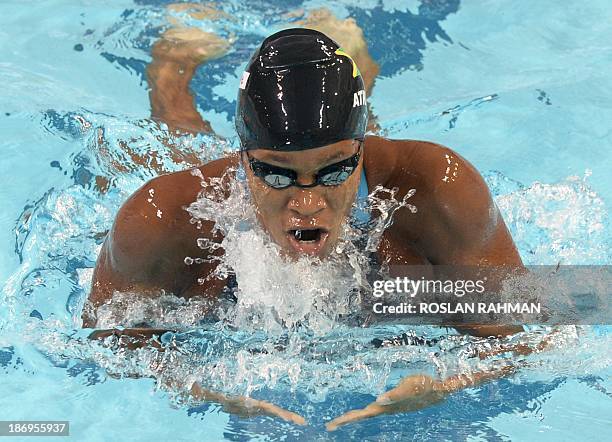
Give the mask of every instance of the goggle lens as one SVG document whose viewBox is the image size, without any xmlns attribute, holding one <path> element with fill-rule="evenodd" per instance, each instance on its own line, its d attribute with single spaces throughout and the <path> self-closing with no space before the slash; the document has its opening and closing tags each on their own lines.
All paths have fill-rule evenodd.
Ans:
<svg viewBox="0 0 612 442">
<path fill-rule="evenodd" d="M 265 182 L 269 186 L 276 189 L 284 189 L 293 186 L 307 188 L 319 185 L 328 186 L 338 186 L 345 182 L 352 174 L 358 166 L 361 152 L 361 141 L 356 154 L 346 159 L 334 164 L 325 167 L 318 172 L 314 183 L 309 185 L 301 185 L 297 183 L 297 173 L 290 169 L 286 169 L 263 162 L 249 157 L 249 164 L 254 174 Z"/>
</svg>

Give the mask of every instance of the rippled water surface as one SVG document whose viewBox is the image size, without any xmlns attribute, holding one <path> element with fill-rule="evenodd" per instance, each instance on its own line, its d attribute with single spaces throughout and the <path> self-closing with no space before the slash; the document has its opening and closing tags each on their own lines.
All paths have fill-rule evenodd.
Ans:
<svg viewBox="0 0 612 442">
<path fill-rule="evenodd" d="M 117 295 L 118 308 L 102 309 L 101 326 L 129 320 L 136 324 L 154 313 L 182 332 L 164 337 L 168 351 L 115 351 L 89 341 L 79 321 L 99 248 L 123 200 L 152 177 L 219 157 L 236 146 L 232 125 L 236 90 L 247 57 L 270 31 L 288 25 L 292 11 L 327 7 L 339 18 L 353 17 L 363 30 L 372 56 L 381 68 L 370 101 L 382 136 L 430 140 L 452 147 L 483 172 L 526 264 L 612 264 L 609 208 L 612 203 L 612 129 L 612 30 L 612 11 L 604 0 L 582 5 L 550 1 L 364 1 L 224 2 L 216 5 L 228 15 L 211 21 L 168 10 L 164 1 L 71 2 L 0 2 L 0 144 L 2 148 L 0 200 L 0 419 L 70 420 L 72 436 L 81 440 L 239 440 L 256 436 L 264 439 L 467 440 L 604 440 L 612 434 L 611 330 L 605 326 L 564 327 L 559 333 L 555 350 L 519 360 L 523 368 L 514 376 L 456 393 L 438 405 L 414 413 L 380 417 L 327 433 L 323 423 L 348 410 L 365 406 L 406 374 L 423 373 L 439 376 L 490 368 L 505 361 L 471 358 L 476 350 L 501 344 L 453 334 L 446 329 L 392 325 L 362 328 L 340 318 L 351 310 L 350 288 L 360 280 L 364 257 L 347 243 L 348 265 L 314 265 L 304 261 L 285 267 L 253 223 L 250 230 L 232 220 L 253 218 L 243 193 L 221 207 L 200 199 L 189 209 L 194 217 L 216 216 L 232 247 L 226 263 L 234 269 L 241 286 L 237 305 L 221 313 L 224 321 L 203 323 L 198 313 L 205 307 L 170 296 L 151 304 L 135 293 Z M 151 47 L 173 19 L 232 40 L 230 52 L 198 70 L 191 85 L 200 111 L 223 139 L 207 136 L 176 138 L 151 120 L 145 69 L 151 58 Z M 300 428 L 268 417 L 241 419 L 223 412 L 218 405 L 186 403 L 179 398 L 180 388 L 164 388 L 164 379 L 178 380 L 183 387 L 196 379 L 229 394 L 250 394 L 304 415 L 312 425 Z M 401 335 L 423 337 L 429 344 L 378 348 L 376 342 Z M 535 329 L 513 339 L 537 343 L 546 330 Z M 169 140 L 182 148 L 180 156 L 166 147 Z M 270 265 L 261 269 L 262 255 Z"/>
</svg>

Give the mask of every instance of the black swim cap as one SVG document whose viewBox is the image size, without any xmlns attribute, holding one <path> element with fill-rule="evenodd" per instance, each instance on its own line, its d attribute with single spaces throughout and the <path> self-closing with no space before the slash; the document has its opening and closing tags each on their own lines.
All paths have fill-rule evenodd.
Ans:
<svg viewBox="0 0 612 442">
<path fill-rule="evenodd" d="M 286 151 L 304 150 L 323 146 L 347 139 L 364 139 L 368 116 L 364 83 L 356 64 L 335 42 L 322 33 L 311 29 L 295 28 L 281 31 L 267 38 L 251 59 L 241 80 L 237 103 L 236 124 L 242 150 L 263 149 Z"/>
</svg>

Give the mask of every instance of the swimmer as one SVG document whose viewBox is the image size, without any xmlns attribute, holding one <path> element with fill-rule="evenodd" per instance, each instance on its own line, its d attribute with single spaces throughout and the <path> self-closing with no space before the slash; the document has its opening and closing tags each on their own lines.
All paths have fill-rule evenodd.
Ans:
<svg viewBox="0 0 612 442">
<path fill-rule="evenodd" d="M 367 83 L 352 56 L 325 34 L 305 27 L 280 31 L 265 39 L 247 65 L 239 86 L 235 122 L 242 149 L 238 152 L 196 168 L 206 179 L 237 176 L 231 172 L 243 167 L 259 223 L 287 257 L 297 258 L 305 254 L 325 260 L 335 248 L 343 225 L 349 217 L 360 186 L 371 192 L 375 187 L 398 188 L 398 198 L 417 188 L 411 202 L 419 208 L 417 214 L 401 208 L 394 214 L 394 223 L 384 232 L 377 251 L 378 260 L 393 265 L 498 265 L 522 267 L 522 262 L 507 227 L 480 173 L 466 160 L 449 148 L 425 141 L 391 140 L 366 134 L 368 124 Z M 223 239 L 212 233 L 213 221 L 204 222 L 198 230 L 185 208 L 195 201 L 203 187 L 192 169 L 156 177 L 136 192 L 121 207 L 103 245 L 95 268 L 89 300 L 94 313 L 84 316 L 84 327 L 96 327 L 95 308 L 110 300 L 115 291 L 134 292 L 156 296 L 163 292 L 186 298 L 197 297 L 217 298 L 228 282 L 209 277 L 216 267 L 196 244 L 199 237 L 218 242 Z M 208 53 L 205 49 L 183 58 L 175 46 L 165 47 L 166 62 L 157 57 L 148 75 L 155 77 L 150 99 L 155 117 L 192 133 L 212 130 L 195 109 L 188 85 L 201 57 L 215 57 L 226 48 L 212 37 Z M 353 421 L 386 413 L 418 409 L 440 400 L 449 393 L 508 373 L 485 372 L 467 377 L 458 376 L 437 382 L 428 376 L 410 376 L 365 409 L 350 412 L 328 423 L 329 430 Z M 479 336 L 506 336 L 523 330 L 519 326 L 458 326 L 459 331 Z M 233 409 L 247 402 L 208 392 L 194 383 L 193 395 L 218 401 Z M 300 417 L 267 403 L 259 403 L 254 409 L 301 424 Z M 185 265 L 185 256 L 204 258 L 200 264 Z M 154 189 L 155 207 L 151 203 L 150 189 Z"/>
</svg>

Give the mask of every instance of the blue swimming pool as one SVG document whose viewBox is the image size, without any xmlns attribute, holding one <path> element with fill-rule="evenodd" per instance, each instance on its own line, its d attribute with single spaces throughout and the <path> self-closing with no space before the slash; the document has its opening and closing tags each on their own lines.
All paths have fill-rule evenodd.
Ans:
<svg viewBox="0 0 612 442">
<path fill-rule="evenodd" d="M 341 20 L 352 16 L 363 32 L 371 55 L 381 68 L 370 99 L 380 135 L 392 138 L 424 139 L 447 145 L 472 162 L 486 178 L 526 264 L 612 264 L 612 235 L 609 212 L 612 201 L 612 79 L 612 12 L 607 1 L 599 0 L 584 4 L 550 1 L 369 0 L 365 1 L 227 1 L 213 6 L 224 14 L 212 18 L 160 1 L 79 2 L 55 0 L 26 5 L 19 2 L 0 2 L 0 144 L 2 148 L 0 200 L 0 420 L 69 420 L 74 440 L 385 440 L 606 440 L 612 436 L 612 333 L 609 326 L 565 327 L 556 350 L 525 358 L 526 367 L 513 376 L 454 394 L 442 403 L 417 412 L 379 417 L 327 432 L 324 423 L 350 409 L 365 406 L 407 373 L 451 374 L 480 365 L 465 355 L 484 342 L 432 327 L 385 326 L 353 328 L 316 318 L 309 333 L 289 336 L 272 323 L 235 330 L 211 325 L 181 337 L 182 353 L 159 356 L 150 351 L 114 352 L 89 342 L 79 321 L 98 251 L 121 203 L 151 177 L 215 158 L 236 147 L 233 121 L 236 91 L 247 57 L 272 30 L 281 29 L 313 10 L 324 7 Z M 178 23 L 214 33 L 232 42 L 227 54 L 199 68 L 191 85 L 199 110 L 223 139 L 202 136 L 175 139 L 184 155 L 178 157 L 166 146 L 167 132 L 151 121 L 145 68 L 151 60 L 151 48 L 163 31 Z M 218 405 L 186 403 L 150 378 L 152 366 L 164 368 L 177 379 L 204 379 L 218 390 L 265 399 L 304 415 L 311 425 L 299 427 L 268 417 L 245 419 L 224 412 Z M 167 321 L 188 327 L 198 307 L 170 298 L 162 306 L 136 302 L 126 299 L 124 312 L 135 322 L 153 308 L 163 312 Z M 371 348 L 370 341 L 404 333 L 440 339 L 434 347 L 410 345 L 384 349 Z M 309 281 L 293 281 L 283 272 L 266 275 L 302 288 L 303 302 L 284 313 L 290 316 L 307 305 L 309 289 L 326 281 L 324 267 L 307 274 Z M 251 296 L 273 304 L 293 293 L 255 285 Z M 259 284 L 257 266 L 244 265 L 244 279 Z M 254 260 L 253 249 L 238 249 L 233 259 Z M 105 318 L 111 325 L 116 312 L 110 311 Z"/>
</svg>

